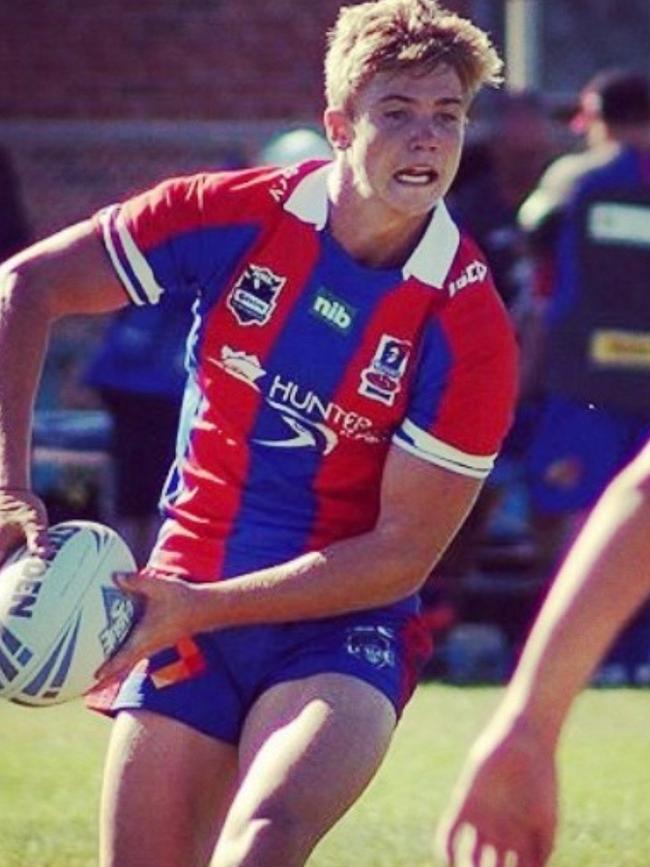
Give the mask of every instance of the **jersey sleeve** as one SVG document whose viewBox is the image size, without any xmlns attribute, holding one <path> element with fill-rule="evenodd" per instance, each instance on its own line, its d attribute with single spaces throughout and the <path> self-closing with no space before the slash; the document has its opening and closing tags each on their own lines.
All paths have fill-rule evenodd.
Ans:
<svg viewBox="0 0 650 867">
<path fill-rule="evenodd" d="M 448 303 L 440 315 L 429 320 L 424 333 L 418 367 L 406 416 L 393 438 L 394 444 L 429 462 L 458 473 L 477 478 L 484 478 L 489 474 L 512 419 L 517 383 L 517 347 L 508 316 L 489 279 L 478 285 L 464 289 Z"/>
<path fill-rule="evenodd" d="M 121 203 L 107 207 L 94 216 L 95 225 L 109 258 L 131 301 L 137 305 L 157 304 L 164 292 L 186 291 L 196 288 L 205 277 L 207 261 L 203 247 L 203 235 L 206 176 L 198 175 L 193 177 L 168 180 L 154 188 Z"/>
</svg>

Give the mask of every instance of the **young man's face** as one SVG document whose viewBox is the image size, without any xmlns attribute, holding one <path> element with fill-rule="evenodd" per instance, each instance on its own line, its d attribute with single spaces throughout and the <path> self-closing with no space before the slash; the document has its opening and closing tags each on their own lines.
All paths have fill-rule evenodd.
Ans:
<svg viewBox="0 0 650 867">
<path fill-rule="evenodd" d="M 467 109 L 469 101 L 457 74 L 451 67 L 442 64 L 429 73 L 416 75 L 407 72 L 379 73 L 356 95 L 352 113 L 335 112 L 330 124 L 330 133 L 335 140 L 338 129 L 348 147 L 345 156 L 356 192 L 364 199 L 379 202 L 387 209 L 410 218 L 426 214 L 447 191 L 457 171 L 463 143 Z"/>
</svg>

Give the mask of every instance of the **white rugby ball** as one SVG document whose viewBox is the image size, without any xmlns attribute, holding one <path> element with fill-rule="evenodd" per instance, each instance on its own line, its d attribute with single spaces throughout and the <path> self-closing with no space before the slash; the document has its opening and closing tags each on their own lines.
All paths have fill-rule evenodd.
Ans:
<svg viewBox="0 0 650 867">
<path fill-rule="evenodd" d="M 95 683 L 94 673 L 104 660 L 112 656 L 125 640 L 136 618 L 136 607 L 132 599 L 118 589 L 112 581 L 113 572 L 135 572 L 135 562 L 127 545 L 113 529 L 95 522 L 75 520 L 57 524 L 47 531 L 53 546 L 53 554 L 45 560 L 28 554 L 25 547 L 16 551 L 0 569 L 0 697 L 17 703 L 34 706 L 46 706 L 67 701 L 86 693 Z"/>
</svg>

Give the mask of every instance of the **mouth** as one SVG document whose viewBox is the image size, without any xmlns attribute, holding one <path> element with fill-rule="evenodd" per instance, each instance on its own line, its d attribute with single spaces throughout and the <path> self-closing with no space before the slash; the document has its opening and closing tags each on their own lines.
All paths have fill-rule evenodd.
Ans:
<svg viewBox="0 0 650 867">
<path fill-rule="evenodd" d="M 427 166 L 416 166 L 400 170 L 394 174 L 394 178 L 398 183 L 412 186 L 417 186 L 422 187 L 434 184 L 438 177 L 438 172 Z"/>
</svg>

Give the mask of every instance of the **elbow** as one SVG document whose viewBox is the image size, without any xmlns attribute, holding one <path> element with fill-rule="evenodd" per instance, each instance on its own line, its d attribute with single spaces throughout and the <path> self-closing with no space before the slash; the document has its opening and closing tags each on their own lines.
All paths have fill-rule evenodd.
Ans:
<svg viewBox="0 0 650 867">
<path fill-rule="evenodd" d="M 419 551 L 415 545 L 410 555 L 406 560 L 404 567 L 403 584 L 407 594 L 418 593 L 429 576 L 438 558 L 437 556 L 433 556 L 430 547 L 423 547 Z"/>
<path fill-rule="evenodd" d="M 33 317 L 39 317 L 39 321 L 49 321 L 55 318 L 47 282 L 40 275 L 40 270 L 37 263 L 30 259 L 24 254 L 19 254 L 0 264 L 0 302 L 3 308 L 9 309 L 18 314 L 22 311 Z"/>
<path fill-rule="evenodd" d="M 411 568 L 407 567 L 400 582 L 400 594 L 398 598 L 403 598 L 414 595 L 419 592 L 430 574 L 432 567 L 430 562 L 426 564 L 420 562 L 411 564 Z"/>
<path fill-rule="evenodd" d="M 387 584 L 390 588 L 391 601 L 396 601 L 412 595 L 419 591 L 427 579 L 438 557 L 431 550 L 431 543 L 418 545 L 417 540 L 410 538 L 405 533 L 385 533 L 384 542 L 380 547 L 383 552 L 380 559 L 381 566 L 390 572 L 390 578 Z"/>
</svg>

